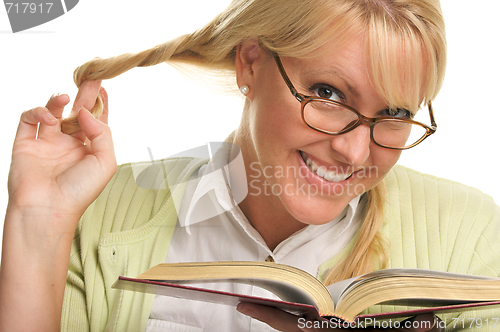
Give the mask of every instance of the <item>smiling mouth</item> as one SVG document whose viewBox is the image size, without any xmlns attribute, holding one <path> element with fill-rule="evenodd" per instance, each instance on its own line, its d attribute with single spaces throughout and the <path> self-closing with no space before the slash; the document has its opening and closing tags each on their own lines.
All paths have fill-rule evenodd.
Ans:
<svg viewBox="0 0 500 332">
<path fill-rule="evenodd" d="M 304 162 L 310 171 L 320 177 L 329 182 L 333 182 L 334 183 L 343 181 L 349 179 L 355 172 L 345 173 L 341 172 L 341 173 L 334 171 L 328 171 L 326 167 L 322 166 L 320 167 L 313 161 L 309 158 L 307 156 L 303 151 L 299 151 L 302 158 Z M 348 166 L 346 172 L 349 168 Z"/>
</svg>

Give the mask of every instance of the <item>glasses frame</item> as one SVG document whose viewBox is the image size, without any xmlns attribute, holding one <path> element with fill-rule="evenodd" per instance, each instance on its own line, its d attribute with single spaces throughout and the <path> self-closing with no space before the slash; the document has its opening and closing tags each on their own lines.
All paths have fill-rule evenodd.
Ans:
<svg viewBox="0 0 500 332">
<path fill-rule="evenodd" d="M 431 126 L 425 124 L 417 121 L 406 119 L 399 119 L 388 117 L 382 117 L 372 118 L 362 115 L 358 110 L 343 103 L 336 101 L 320 97 L 309 96 L 299 93 L 295 88 L 285 71 L 280 58 L 277 53 L 273 52 L 272 53 L 281 75 L 293 96 L 301 103 L 301 116 L 303 121 L 309 128 L 322 133 L 335 136 L 343 134 L 348 132 L 363 124 L 365 124 L 370 127 L 370 136 L 372 141 L 378 146 L 389 149 L 398 150 L 405 150 L 413 147 L 419 144 L 428 137 L 436 132 L 437 128 L 437 125 L 435 121 L 431 101 L 427 103 L 430 118 Z M 353 112 L 358 116 L 358 120 L 338 133 L 330 132 L 310 125 L 306 120 L 304 114 L 304 108 L 309 102 L 317 100 L 337 105 L 345 108 Z M 422 126 L 427 132 L 416 142 L 406 147 L 398 148 L 383 145 L 377 142 L 376 141 L 373 136 L 373 127 L 380 122 L 402 122 Z"/>
</svg>

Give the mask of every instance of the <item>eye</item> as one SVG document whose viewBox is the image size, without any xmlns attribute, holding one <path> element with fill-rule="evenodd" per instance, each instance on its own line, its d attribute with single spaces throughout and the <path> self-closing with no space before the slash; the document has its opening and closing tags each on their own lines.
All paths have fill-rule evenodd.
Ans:
<svg viewBox="0 0 500 332">
<path fill-rule="evenodd" d="M 341 92 L 334 88 L 326 84 L 325 84 L 320 83 L 312 85 L 309 89 L 309 91 L 315 96 L 340 102 L 344 102 L 345 98 Z"/>
<path fill-rule="evenodd" d="M 414 114 L 407 110 L 398 108 L 399 109 L 387 109 L 384 111 L 387 116 L 395 118 L 408 119 L 412 119 L 414 118 Z"/>
</svg>

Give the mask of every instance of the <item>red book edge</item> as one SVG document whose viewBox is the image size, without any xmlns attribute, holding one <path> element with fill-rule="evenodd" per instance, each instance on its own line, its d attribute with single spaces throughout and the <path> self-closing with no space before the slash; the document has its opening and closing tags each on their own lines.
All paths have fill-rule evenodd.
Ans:
<svg viewBox="0 0 500 332">
<path fill-rule="evenodd" d="M 112 288 L 167 296 L 207 302 L 236 306 L 240 303 L 251 303 L 270 306 L 284 310 L 298 316 L 322 320 L 333 318 L 337 318 L 352 324 L 359 319 L 384 319 L 393 318 L 410 317 L 426 313 L 434 313 L 438 312 L 443 313 L 463 311 L 473 308 L 496 305 L 500 307 L 500 301 L 480 302 L 415 309 L 372 314 L 365 314 L 359 315 L 352 321 L 346 319 L 338 315 L 327 315 L 321 316 L 315 306 L 304 304 L 271 299 L 220 291 L 183 285 L 164 282 L 133 278 L 120 276 L 116 282 L 112 285 Z"/>
</svg>

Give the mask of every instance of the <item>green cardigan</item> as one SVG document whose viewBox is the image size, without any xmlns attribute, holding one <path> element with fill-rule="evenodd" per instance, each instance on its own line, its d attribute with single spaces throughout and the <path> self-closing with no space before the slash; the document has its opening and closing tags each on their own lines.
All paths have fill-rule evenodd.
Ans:
<svg viewBox="0 0 500 332">
<path fill-rule="evenodd" d="M 166 182 L 162 189 L 145 189 L 146 185 L 137 186 L 134 174 L 140 168 L 144 169 L 148 164 L 128 164 L 122 165 L 102 193 L 85 212 L 76 230 L 72 247 L 61 321 L 61 331 L 144 331 L 149 317 L 154 295 L 110 289 L 112 285 L 120 275 L 134 277 L 154 265 L 164 262 L 177 219 L 174 203 L 182 198 L 186 181 L 205 161 L 189 158 L 166 159 L 148 168 L 151 187 Z M 389 195 L 385 211 L 385 224 L 383 232 L 390 245 L 389 267 L 421 268 L 489 276 L 500 276 L 500 209 L 491 198 L 475 189 L 450 181 L 419 173 L 401 166 L 395 166 L 385 179 Z M 468 317 L 500 318 L 500 312 L 491 310 L 461 313 L 460 319 L 465 318 L 465 325 L 469 325 Z M 354 239 L 345 249 L 320 267 L 319 276 L 352 249 Z M 450 330 L 461 330 L 461 323 L 453 327 L 452 315 L 445 315 Z M 383 310 L 381 306 L 374 306 L 368 310 L 375 313 Z M 483 328 L 473 331 L 489 331 L 494 329 L 485 329 L 483 319 Z M 500 321 L 495 329 L 500 328 Z"/>
</svg>

